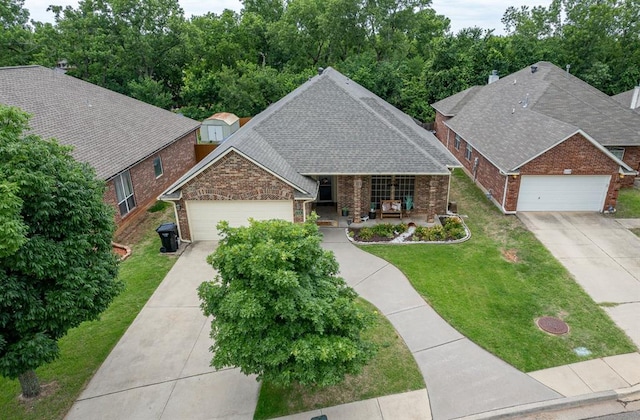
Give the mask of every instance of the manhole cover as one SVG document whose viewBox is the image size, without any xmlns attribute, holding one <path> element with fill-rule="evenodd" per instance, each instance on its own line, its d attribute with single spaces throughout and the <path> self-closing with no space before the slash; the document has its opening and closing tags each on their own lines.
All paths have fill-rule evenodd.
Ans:
<svg viewBox="0 0 640 420">
<path fill-rule="evenodd" d="M 558 335 L 566 334 L 569 330 L 568 325 L 563 321 L 557 318 L 553 317 L 541 317 L 536 320 L 536 325 L 542 330 L 551 334 Z"/>
</svg>

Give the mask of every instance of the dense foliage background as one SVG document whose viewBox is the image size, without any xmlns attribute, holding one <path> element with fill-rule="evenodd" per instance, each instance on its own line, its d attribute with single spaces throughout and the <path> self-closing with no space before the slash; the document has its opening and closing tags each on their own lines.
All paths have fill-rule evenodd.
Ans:
<svg viewBox="0 0 640 420">
<path fill-rule="evenodd" d="M 315 74 L 317 67 L 332 66 L 419 120 L 432 120 L 433 112 L 429 104 L 473 85 L 484 84 L 492 69 L 503 76 L 543 59 L 564 68 L 568 64 L 572 73 L 608 94 L 614 94 L 630 89 L 640 81 L 640 0 L 553 0 L 549 7 L 509 7 L 502 18 L 506 35 L 495 36 L 492 30 L 474 27 L 451 33 L 448 18 L 435 13 L 428 0 L 244 0 L 241 13 L 225 10 L 221 15 L 211 14 L 186 19 L 176 0 L 82 0 L 77 8 L 54 6 L 55 24 L 31 22 L 21 0 L 5 0 L 0 7 L 0 66 L 36 64 L 52 67 L 60 60 L 66 60 L 71 67 L 69 74 L 168 109 L 176 109 L 197 120 L 219 111 L 232 112 L 240 116 L 254 115 Z"/>
</svg>

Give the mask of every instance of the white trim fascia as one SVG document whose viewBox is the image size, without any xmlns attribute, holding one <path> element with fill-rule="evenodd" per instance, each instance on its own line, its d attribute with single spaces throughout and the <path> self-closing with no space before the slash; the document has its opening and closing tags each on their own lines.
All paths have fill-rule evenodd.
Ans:
<svg viewBox="0 0 640 420">
<path fill-rule="evenodd" d="M 223 157 L 233 151 L 237 153 L 241 156 L 260 168 L 302 193 L 309 194 L 308 192 L 303 190 L 269 169 L 264 166 L 235 148 L 234 145 L 230 147 L 190 176 L 175 186 L 170 190 L 165 191 L 166 194 L 170 194 L 174 192 L 199 175 L 215 163 L 219 161 Z"/>
<path fill-rule="evenodd" d="M 182 199 L 182 191 L 180 191 L 179 194 L 180 195 L 176 198 L 167 197 L 164 193 L 158 196 L 157 197 L 156 199 L 160 201 L 173 202 L 178 201 Z"/>
<path fill-rule="evenodd" d="M 545 153 L 567 140 L 571 137 L 577 134 L 581 134 L 585 138 L 603 153 L 610 158 L 620 166 L 626 169 L 631 172 L 636 172 L 632 169 L 625 163 L 619 159 L 610 152 L 602 145 L 582 130 L 579 129 L 574 132 L 570 134 L 566 137 L 557 142 L 538 154 L 534 156 L 522 163 L 516 166 L 516 168 L 519 168 L 530 162 Z"/>
<path fill-rule="evenodd" d="M 359 176 L 382 175 L 386 175 L 409 176 L 442 175 L 446 176 L 451 174 L 447 171 L 448 172 L 434 173 L 419 173 L 397 172 L 382 172 L 360 173 L 332 173 L 328 172 L 314 173 L 305 173 L 301 175 L 308 176 L 319 176 L 323 175 L 338 176 L 354 176 L 361 175 Z M 463 166 L 453 166 L 453 168 L 459 168 Z"/>
</svg>

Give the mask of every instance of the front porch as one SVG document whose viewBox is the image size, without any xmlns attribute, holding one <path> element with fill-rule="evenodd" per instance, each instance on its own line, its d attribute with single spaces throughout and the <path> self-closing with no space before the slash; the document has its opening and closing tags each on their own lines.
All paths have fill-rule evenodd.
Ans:
<svg viewBox="0 0 640 420">
<path fill-rule="evenodd" d="M 361 227 L 372 226 L 376 224 L 385 223 L 397 224 L 404 223 L 406 224 L 413 223 L 419 226 L 433 226 L 438 222 L 429 222 L 426 214 L 419 214 L 415 212 L 407 212 L 403 210 L 403 214 L 402 218 L 396 217 L 385 217 L 383 220 L 380 216 L 380 209 L 376 210 L 376 219 L 370 219 L 357 223 L 353 222 L 355 215 L 342 216 L 335 203 L 331 205 L 321 205 L 313 206 L 312 211 L 316 212 L 318 216 L 317 224 L 321 226 L 338 227 Z"/>
</svg>

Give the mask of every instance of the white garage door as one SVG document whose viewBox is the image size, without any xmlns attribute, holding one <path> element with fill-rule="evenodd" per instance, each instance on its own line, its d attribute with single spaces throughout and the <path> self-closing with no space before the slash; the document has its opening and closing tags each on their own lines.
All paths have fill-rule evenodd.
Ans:
<svg viewBox="0 0 640 420">
<path fill-rule="evenodd" d="M 263 201 L 186 201 L 186 207 L 192 236 L 192 240 L 219 240 L 216 226 L 220 220 L 227 220 L 232 227 L 236 227 L 248 225 L 248 219 L 253 218 L 257 220 L 281 219 L 293 222 L 293 202 L 285 200 Z"/>
<path fill-rule="evenodd" d="M 522 176 L 517 207 L 517 211 L 602 211 L 611 176 L 588 176 L 566 175 L 564 176 Z"/>
</svg>

